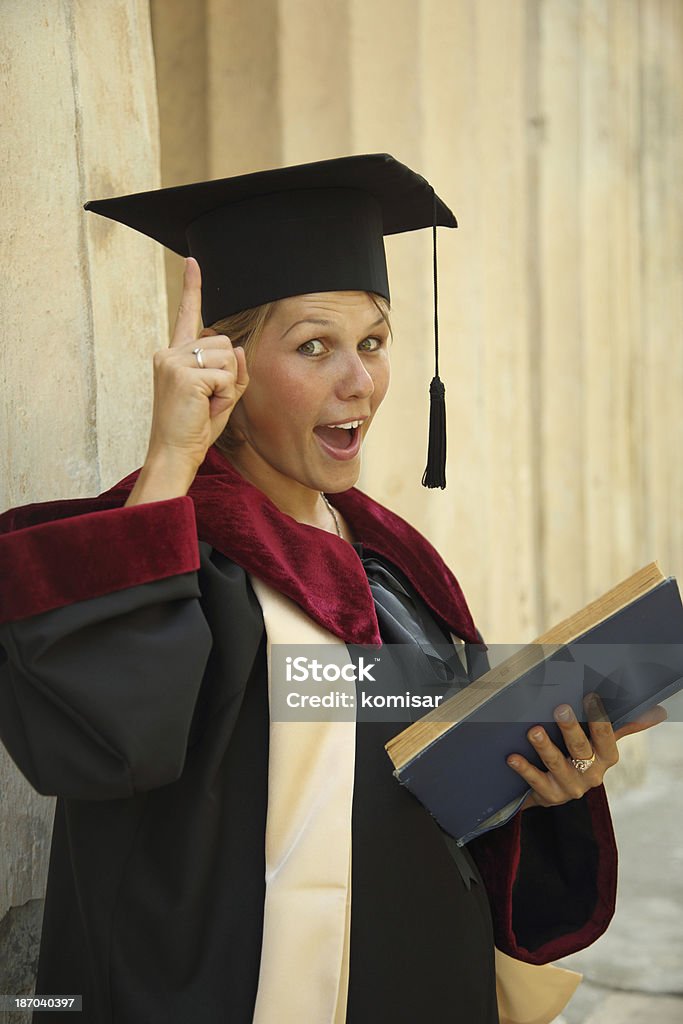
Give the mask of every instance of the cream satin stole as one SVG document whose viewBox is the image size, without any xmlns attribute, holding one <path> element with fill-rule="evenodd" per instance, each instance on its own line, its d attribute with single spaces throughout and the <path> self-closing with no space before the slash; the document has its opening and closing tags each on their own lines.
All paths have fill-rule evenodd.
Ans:
<svg viewBox="0 0 683 1024">
<path fill-rule="evenodd" d="M 263 941 L 254 1024 L 345 1024 L 349 973 L 351 894 L 351 825 L 355 764 L 355 721 L 288 722 L 273 721 L 271 716 L 266 837 L 266 885 Z M 563 1009 L 579 985 L 583 975 L 550 965 L 530 965 L 495 950 L 497 997 L 501 1024 L 549 1024 Z M 262 610 L 266 626 L 270 701 L 272 645 L 330 645 L 330 661 L 341 666 L 351 662 L 344 643 L 310 619 L 296 604 L 253 576 L 249 577 Z"/>
</svg>

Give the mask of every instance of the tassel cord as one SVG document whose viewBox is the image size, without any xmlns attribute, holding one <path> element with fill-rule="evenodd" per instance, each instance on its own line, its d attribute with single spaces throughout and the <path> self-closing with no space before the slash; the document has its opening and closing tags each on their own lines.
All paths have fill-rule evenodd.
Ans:
<svg viewBox="0 0 683 1024">
<path fill-rule="evenodd" d="M 446 460 L 446 426 L 445 387 L 439 377 L 439 335 L 438 312 L 438 276 L 437 253 L 437 201 L 435 193 L 432 189 L 433 203 L 433 269 L 434 315 L 435 373 L 430 385 L 430 409 L 427 465 L 422 478 L 422 483 L 425 487 L 445 489 L 446 484 L 445 470 Z"/>
</svg>

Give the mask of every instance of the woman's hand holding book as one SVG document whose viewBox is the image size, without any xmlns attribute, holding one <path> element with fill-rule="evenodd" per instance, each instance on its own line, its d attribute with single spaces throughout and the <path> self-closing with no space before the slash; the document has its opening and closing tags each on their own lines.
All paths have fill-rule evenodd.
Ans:
<svg viewBox="0 0 683 1024">
<path fill-rule="evenodd" d="M 539 770 L 520 754 L 512 754 L 506 763 L 524 778 L 532 790 L 527 796 L 520 810 L 536 806 L 547 807 L 563 804 L 572 799 L 581 799 L 589 789 L 602 785 L 606 771 L 619 761 L 617 742 L 623 737 L 652 727 L 667 719 L 667 711 L 660 705 L 653 706 L 639 718 L 614 730 L 598 696 L 590 693 L 585 700 L 590 736 L 589 740 L 569 705 L 560 705 L 555 710 L 555 719 L 561 730 L 568 754 L 563 752 L 549 737 L 541 726 L 534 726 L 527 735 L 529 740 L 548 770 Z M 571 759 L 590 760 L 595 753 L 595 761 L 582 772 L 574 766 Z"/>
</svg>

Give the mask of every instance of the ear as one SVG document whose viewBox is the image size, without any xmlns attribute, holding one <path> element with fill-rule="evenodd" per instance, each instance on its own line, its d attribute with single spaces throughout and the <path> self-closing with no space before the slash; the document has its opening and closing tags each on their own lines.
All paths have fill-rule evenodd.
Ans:
<svg viewBox="0 0 683 1024">
<path fill-rule="evenodd" d="M 198 337 L 199 338 L 214 336 L 218 336 L 218 332 L 210 327 L 203 327 L 199 334 Z"/>
</svg>

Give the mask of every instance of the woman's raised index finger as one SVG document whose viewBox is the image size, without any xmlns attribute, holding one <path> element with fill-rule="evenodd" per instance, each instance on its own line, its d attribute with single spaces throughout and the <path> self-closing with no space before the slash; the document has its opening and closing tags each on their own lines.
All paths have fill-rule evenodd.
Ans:
<svg viewBox="0 0 683 1024">
<path fill-rule="evenodd" d="M 185 259 L 185 266 L 183 280 L 183 290 L 170 346 L 182 344 L 196 339 L 201 325 L 201 272 L 198 262 L 192 256 Z"/>
</svg>

